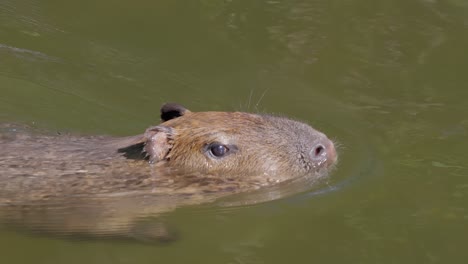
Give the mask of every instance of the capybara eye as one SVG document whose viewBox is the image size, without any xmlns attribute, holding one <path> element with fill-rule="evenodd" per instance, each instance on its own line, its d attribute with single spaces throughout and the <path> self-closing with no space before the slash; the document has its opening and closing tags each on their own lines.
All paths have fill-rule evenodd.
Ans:
<svg viewBox="0 0 468 264">
<path fill-rule="evenodd" d="M 229 148 L 227 146 L 217 143 L 215 143 L 210 145 L 209 150 L 213 156 L 217 157 L 219 158 L 224 156 L 229 152 Z"/>
</svg>

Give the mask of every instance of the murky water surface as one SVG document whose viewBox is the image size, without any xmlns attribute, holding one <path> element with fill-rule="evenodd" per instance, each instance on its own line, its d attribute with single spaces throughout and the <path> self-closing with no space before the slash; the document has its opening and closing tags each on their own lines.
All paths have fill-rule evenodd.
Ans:
<svg viewBox="0 0 468 264">
<path fill-rule="evenodd" d="M 0 2 L 0 123 L 24 123 L 40 129 L 91 134 L 128 135 L 140 133 L 147 127 L 158 122 L 159 107 L 164 102 L 173 101 L 181 103 L 193 110 L 236 110 L 284 114 L 306 122 L 323 131 L 339 143 L 340 163 L 325 185 L 286 198 L 252 206 L 241 205 L 242 197 L 234 197 L 214 204 L 184 207 L 165 215 L 164 220 L 177 230 L 179 240 L 163 246 L 118 239 L 67 239 L 3 227 L 0 232 L 0 262 L 5 263 L 276 263 L 465 263 L 468 256 L 468 140 L 468 74 L 468 3 L 459 0 L 435 1 L 424 0 L 400 1 L 154 1 L 138 2 L 118 1 L 7 1 Z M 219 205 L 236 204 L 233 208 Z"/>
</svg>

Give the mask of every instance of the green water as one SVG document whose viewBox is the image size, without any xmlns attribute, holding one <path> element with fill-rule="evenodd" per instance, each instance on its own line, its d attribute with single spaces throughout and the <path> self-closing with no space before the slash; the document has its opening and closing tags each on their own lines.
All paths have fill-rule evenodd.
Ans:
<svg viewBox="0 0 468 264">
<path fill-rule="evenodd" d="M 166 218 L 178 231 L 181 239 L 165 246 L 141 244 L 130 241 L 76 241 L 7 230 L 0 231 L 0 263 L 7 263 L 387 263 L 466 263 L 468 256 L 468 140 L 468 2 L 460 0 L 334 1 L 77 1 L 7 1 L 0 1 L 0 122 L 21 122 L 52 130 L 97 134 L 126 135 L 139 133 L 158 120 L 159 107 L 163 102 L 176 101 L 193 110 L 237 110 L 285 114 L 310 123 L 340 143 L 340 164 L 331 176 L 330 187 L 251 207 L 224 208 L 215 206 L 180 208 Z"/>
</svg>

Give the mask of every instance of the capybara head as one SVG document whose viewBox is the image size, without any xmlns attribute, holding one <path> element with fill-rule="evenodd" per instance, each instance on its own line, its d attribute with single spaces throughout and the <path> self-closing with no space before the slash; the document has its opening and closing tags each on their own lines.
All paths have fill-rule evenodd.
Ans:
<svg viewBox="0 0 468 264">
<path fill-rule="evenodd" d="M 322 133 L 303 123 L 285 118 L 268 115 L 239 112 L 192 112 L 180 105 L 171 103 L 161 106 L 161 117 L 163 124 L 148 128 L 144 134 L 145 142 L 144 149 L 151 163 L 166 164 L 173 167 L 205 173 L 213 173 L 266 176 L 271 180 L 281 181 L 287 179 L 307 175 L 319 174 L 327 171 L 337 160 L 337 156 L 333 142 Z"/>
</svg>

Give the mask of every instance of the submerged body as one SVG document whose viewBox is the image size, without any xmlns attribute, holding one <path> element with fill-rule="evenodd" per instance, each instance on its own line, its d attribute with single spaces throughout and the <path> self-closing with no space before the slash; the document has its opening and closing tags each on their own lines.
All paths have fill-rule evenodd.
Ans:
<svg viewBox="0 0 468 264">
<path fill-rule="evenodd" d="M 302 177 L 318 178 L 324 176 L 336 161 L 336 153 L 333 144 L 325 135 L 302 123 L 285 118 L 237 112 L 192 112 L 179 105 L 166 103 L 161 110 L 161 117 L 163 121 L 160 125 L 148 128 L 144 134 L 124 138 L 102 137 L 84 137 L 65 135 L 50 136 L 8 132 L 0 135 L 0 217 L 6 221 L 40 226 L 44 225 L 56 232 L 104 235 L 134 235 L 135 231 L 147 232 L 156 237 L 164 237 L 164 232 L 159 229 L 153 233 L 136 228 L 135 224 L 143 217 L 154 216 L 173 209 L 181 205 L 205 203 L 227 195 L 246 192 L 275 185 Z"/>
</svg>

